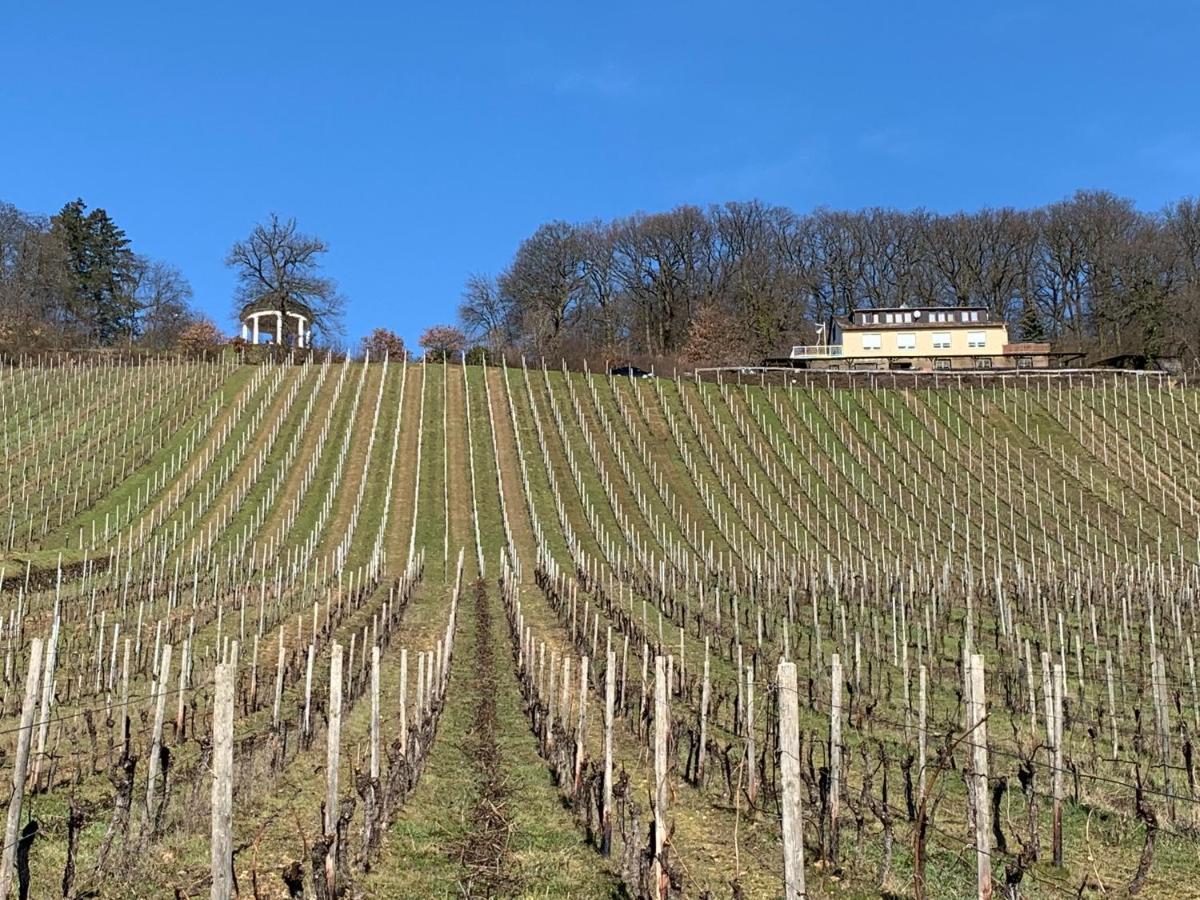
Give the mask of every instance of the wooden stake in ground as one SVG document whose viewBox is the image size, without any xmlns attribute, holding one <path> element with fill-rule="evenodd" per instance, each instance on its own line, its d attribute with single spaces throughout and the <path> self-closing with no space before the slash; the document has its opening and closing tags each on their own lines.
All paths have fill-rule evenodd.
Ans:
<svg viewBox="0 0 1200 900">
<path fill-rule="evenodd" d="M 31 641 L 26 680 L 12 781 L 12 793 L 7 816 L 3 850 L 0 856 L 0 897 L 7 898 L 11 892 L 18 832 L 27 771 L 42 663 L 43 647 L 42 639 L 35 638 Z"/>
<path fill-rule="evenodd" d="M 33 790 L 37 792 L 44 758 L 53 701 L 55 669 L 60 623 L 56 603 L 56 611 L 52 626 L 50 639 L 45 653 L 45 669 L 41 681 L 41 702 L 36 750 L 33 766 Z"/>
<path fill-rule="evenodd" d="M 1062 664 L 1054 664 L 1053 669 L 1053 743 L 1052 747 L 1053 771 L 1053 813 L 1052 836 L 1053 864 L 1061 869 L 1063 863 L 1062 807 L 1064 795 L 1063 768 L 1063 708 L 1064 676 Z"/>
<path fill-rule="evenodd" d="M 665 838 L 667 825 L 668 771 L 669 709 L 664 658 L 659 654 L 655 659 L 654 770 L 655 782 L 654 805 L 654 840 L 653 888 L 655 898 L 664 898 L 668 895 L 669 882 L 664 863 Z"/>
<path fill-rule="evenodd" d="M 311 714 L 312 682 L 315 659 L 315 643 L 310 643 L 308 649 L 305 682 L 305 699 L 303 721 L 303 734 L 306 739 L 311 735 Z"/>
<path fill-rule="evenodd" d="M 698 758 L 696 779 L 699 785 L 703 787 L 707 752 L 706 751 L 708 716 L 711 689 L 710 675 L 709 638 L 706 634 L 701 696 Z"/>
<path fill-rule="evenodd" d="M 380 680 L 380 652 L 377 644 L 372 647 L 371 654 L 371 712 L 370 735 L 370 777 L 375 780 L 379 780 L 380 772 L 380 719 L 379 702 Z"/>
<path fill-rule="evenodd" d="M 408 691 L 408 653 L 407 648 L 402 648 L 400 656 L 400 751 L 406 758 L 408 754 L 408 709 L 407 705 Z"/>
<path fill-rule="evenodd" d="M 219 663 L 215 668 L 215 690 L 213 716 L 213 776 L 211 810 L 211 834 L 212 900 L 230 900 L 233 894 L 232 792 L 233 774 L 234 672 L 231 666 Z"/>
<path fill-rule="evenodd" d="M 605 674 L 604 756 L 602 796 L 601 843 L 601 853 L 606 856 L 611 853 L 612 835 L 613 744 L 613 726 L 616 684 L 615 678 L 616 658 L 616 651 L 609 650 Z"/>
<path fill-rule="evenodd" d="M 921 664 L 919 671 L 918 720 L 918 781 L 919 799 L 923 800 L 925 796 L 926 782 L 927 748 L 927 668 Z"/>
<path fill-rule="evenodd" d="M 972 769 L 973 790 L 975 798 L 975 842 L 977 862 L 977 888 L 979 900 L 992 900 L 991 851 L 990 847 L 991 831 L 991 811 L 988 794 L 988 766 L 984 663 L 982 655 L 974 654 L 970 657 L 971 669 L 971 690 L 969 698 L 969 722 L 973 764 Z"/>
<path fill-rule="evenodd" d="M 831 680 L 830 759 L 829 807 L 830 827 L 828 842 L 828 861 L 836 870 L 838 855 L 838 822 L 840 810 L 840 793 L 842 746 L 842 671 L 839 654 L 833 654 Z"/>
<path fill-rule="evenodd" d="M 573 792 L 577 794 L 581 786 L 583 762 L 586 749 L 585 739 L 586 735 L 586 708 L 588 692 L 588 679 L 589 657 L 582 656 L 580 663 L 579 711 L 576 732 L 576 745 L 575 750 Z"/>
<path fill-rule="evenodd" d="M 806 895 L 804 867 L 803 824 L 801 801 L 799 722 L 799 699 L 795 663 L 781 662 L 778 671 L 779 693 L 779 746 L 780 750 L 782 837 L 784 852 L 784 879 L 786 900 L 796 900 Z"/>
<path fill-rule="evenodd" d="M 120 700 L 122 731 L 122 759 L 127 759 L 130 751 L 130 725 L 129 702 L 129 671 L 131 648 L 131 640 L 127 637 L 124 641 L 122 661 L 121 688 L 121 702 Z"/>
<path fill-rule="evenodd" d="M 166 696 L 168 688 L 172 647 L 169 643 L 163 646 L 158 678 L 155 681 L 155 708 L 148 766 L 147 803 L 147 816 L 149 822 L 153 822 L 155 815 L 155 807 L 154 803 L 156 783 L 158 777 Z"/>
<path fill-rule="evenodd" d="M 281 626 L 278 635 L 277 670 L 273 704 L 272 727 L 279 728 L 281 713 L 282 691 L 283 687 L 285 654 L 283 635 L 283 627 Z"/>
<path fill-rule="evenodd" d="M 754 698 L 755 693 L 753 664 L 747 664 L 745 671 L 746 691 L 745 697 L 746 703 L 745 723 L 746 727 L 746 760 L 748 779 L 748 801 L 752 807 L 756 805 L 758 788 L 756 760 L 756 745 L 754 729 Z"/>
<path fill-rule="evenodd" d="M 342 708 L 343 668 L 343 648 L 341 644 L 333 643 L 331 650 L 327 745 L 325 831 L 327 837 L 334 833 L 337 819 L 339 760 L 340 756 L 340 732 Z"/>
</svg>

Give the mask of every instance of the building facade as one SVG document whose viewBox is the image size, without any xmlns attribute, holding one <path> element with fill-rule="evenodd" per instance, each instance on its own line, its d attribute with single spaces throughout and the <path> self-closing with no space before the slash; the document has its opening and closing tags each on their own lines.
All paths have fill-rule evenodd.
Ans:
<svg viewBox="0 0 1200 900">
<path fill-rule="evenodd" d="M 1010 343 L 1006 323 L 991 316 L 986 307 L 900 307 L 857 309 L 848 317 L 835 319 L 824 328 L 829 340 L 825 343 L 792 347 L 789 359 L 792 365 L 804 368 L 934 370 L 1024 368 L 1047 368 L 1053 356 L 1049 343 Z"/>
</svg>

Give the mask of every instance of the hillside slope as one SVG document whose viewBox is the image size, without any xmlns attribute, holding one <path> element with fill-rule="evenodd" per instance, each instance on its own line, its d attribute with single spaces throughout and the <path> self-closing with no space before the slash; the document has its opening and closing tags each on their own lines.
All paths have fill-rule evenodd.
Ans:
<svg viewBox="0 0 1200 900">
<path fill-rule="evenodd" d="M 213 680 L 218 662 L 236 666 L 234 870 L 242 892 L 288 897 L 284 870 L 314 886 L 325 844 L 339 890 L 389 896 L 493 895 L 606 896 L 653 892 L 652 815 L 657 779 L 665 778 L 663 884 L 688 896 L 777 896 L 783 892 L 778 663 L 799 668 L 800 790 L 810 896 L 975 895 L 977 823 L 995 819 L 982 856 L 998 886 L 1017 878 L 1026 897 L 1088 892 L 1141 877 L 1142 896 L 1177 896 L 1177 878 L 1200 873 L 1193 830 L 1200 822 L 1192 743 L 1200 725 L 1194 654 L 1200 532 L 1200 391 L 1186 386 L 1121 377 L 919 388 L 638 380 L 548 370 L 312 361 L 299 365 L 166 362 L 143 367 L 21 368 L 1 373 L 0 596 L 6 657 L 0 731 L 9 771 L 21 735 L 29 735 L 33 760 L 23 809 L 40 823 L 28 857 L 35 896 L 63 883 L 113 896 L 189 896 L 208 892 Z M 20 717 L 33 640 L 56 648 L 29 730 Z M 655 773 L 656 669 L 661 663 L 669 737 L 666 772 Z M 342 656 L 340 740 L 329 743 L 331 659 Z M 971 654 L 984 666 L 986 723 L 968 710 Z M 342 827 L 329 831 L 320 812 L 334 770 Z M 1061 822 L 1062 865 L 1053 864 L 1054 820 Z M 988 762 L 979 802 L 971 772 Z M 612 690 L 612 731 L 606 736 L 606 691 Z M 614 771 L 605 789 L 606 742 Z"/>
</svg>

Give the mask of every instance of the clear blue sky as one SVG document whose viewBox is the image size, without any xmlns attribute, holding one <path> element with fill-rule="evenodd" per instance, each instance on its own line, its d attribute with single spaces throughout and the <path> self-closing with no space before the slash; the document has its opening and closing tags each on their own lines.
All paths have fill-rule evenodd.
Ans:
<svg viewBox="0 0 1200 900">
<path fill-rule="evenodd" d="M 412 343 L 426 325 L 453 319 L 465 276 L 502 268 L 521 239 L 546 220 L 605 218 L 674 206 L 756 198 L 793 207 L 924 206 L 935 210 L 1041 204 L 1087 187 L 1113 190 L 1150 209 L 1200 189 L 1200 70 L 1195 62 L 1200 6 L 1192 2 L 635 3 L 254 3 L 9 3 L 3 15 L 4 75 L 0 82 L 0 199 L 47 214 L 76 196 L 108 209 L 142 253 L 179 265 L 195 289 L 197 302 L 227 328 L 233 279 L 222 263 L 227 248 L 270 210 L 291 216 L 332 244 L 326 265 L 349 299 L 348 334 L 352 341 L 377 324 L 395 328 Z"/>
</svg>

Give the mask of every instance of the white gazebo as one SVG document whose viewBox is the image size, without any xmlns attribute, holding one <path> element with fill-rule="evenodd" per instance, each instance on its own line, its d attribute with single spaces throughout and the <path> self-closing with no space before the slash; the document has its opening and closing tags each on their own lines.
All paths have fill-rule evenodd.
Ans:
<svg viewBox="0 0 1200 900">
<path fill-rule="evenodd" d="M 244 306 L 240 316 L 243 339 L 255 345 L 262 343 L 291 346 L 301 350 L 311 345 L 312 320 L 312 310 L 304 304 L 292 300 L 282 305 L 272 298 L 264 298 Z"/>
</svg>

